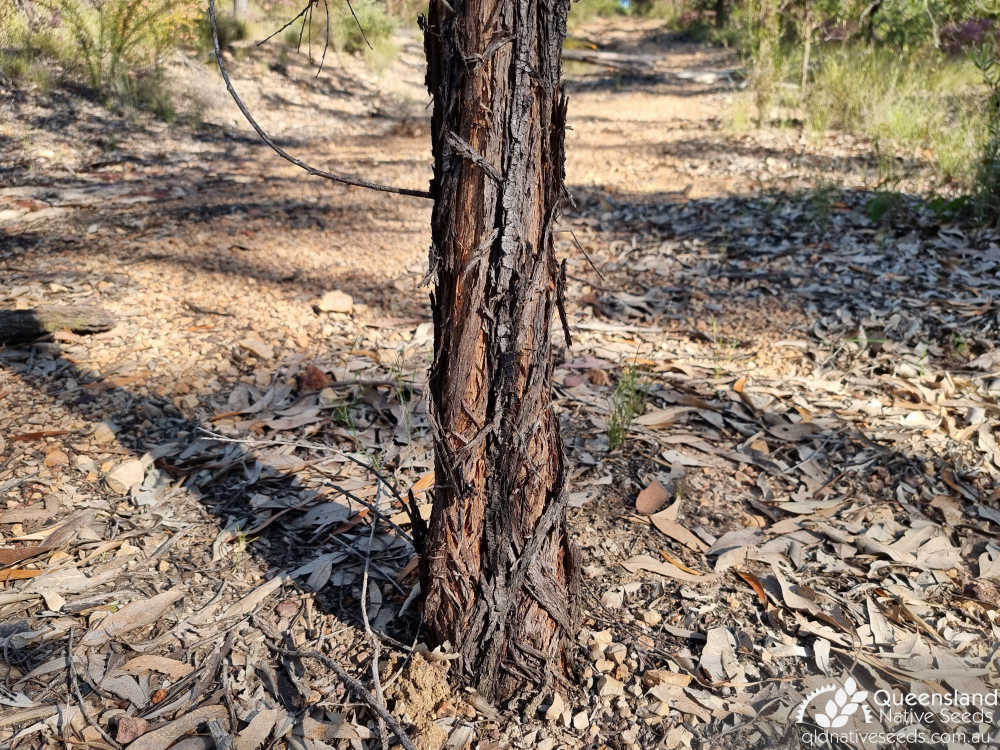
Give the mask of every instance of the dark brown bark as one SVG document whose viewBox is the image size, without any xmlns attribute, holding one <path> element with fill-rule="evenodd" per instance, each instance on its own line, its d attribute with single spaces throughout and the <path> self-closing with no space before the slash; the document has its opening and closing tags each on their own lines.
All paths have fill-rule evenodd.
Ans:
<svg viewBox="0 0 1000 750">
<path fill-rule="evenodd" d="M 115 325 L 114 319 L 103 309 L 93 306 L 71 306 L 67 307 L 41 306 L 37 308 L 18 310 L 0 310 L 0 344 L 24 343 L 60 330 L 67 330 L 81 334 L 97 333 L 109 330 Z"/>
<path fill-rule="evenodd" d="M 435 356 L 429 381 L 436 438 L 436 486 L 422 570 L 425 624 L 433 640 L 451 643 L 464 678 L 490 700 L 537 697 L 545 685 L 564 679 L 570 669 L 566 643 L 575 630 L 576 556 L 566 530 L 565 471 L 557 418 L 552 409 L 550 325 L 556 308 L 559 278 L 553 243 L 553 230 L 565 175 L 563 152 L 566 103 L 559 77 L 569 0 L 431 0 L 424 38 L 428 62 L 427 85 L 434 99 L 432 130 L 434 160 L 431 271 L 437 277 L 432 302 L 435 326 Z"/>
</svg>

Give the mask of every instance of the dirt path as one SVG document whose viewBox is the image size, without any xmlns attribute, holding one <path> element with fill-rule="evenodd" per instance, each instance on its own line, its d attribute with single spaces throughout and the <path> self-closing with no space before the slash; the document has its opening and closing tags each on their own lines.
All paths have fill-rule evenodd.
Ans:
<svg viewBox="0 0 1000 750">
<path fill-rule="evenodd" d="M 913 163 L 899 199 L 872 194 L 879 170 L 864 144 L 841 135 L 812 140 L 793 128 L 734 134 L 726 123 L 736 90 L 728 54 L 677 42 L 656 25 L 600 21 L 584 31 L 611 50 L 662 56 L 641 76 L 570 65 L 567 184 L 573 197 L 558 242 L 569 263 L 573 350 L 559 352 L 556 396 L 572 468 L 573 525 L 583 551 L 586 593 L 578 690 L 558 696 L 544 689 L 539 714 L 521 722 L 448 689 L 439 657 L 402 659 L 415 630 L 409 523 L 393 490 L 358 463 L 373 465 L 425 507 L 431 449 L 421 389 L 431 351 L 425 272 L 429 215 L 426 202 L 330 187 L 279 161 L 250 135 L 209 67 L 179 59 L 173 72 L 204 105 L 201 127 L 118 117 L 73 94 L 1 91 L 0 298 L 2 308 L 97 302 L 120 319 L 111 333 L 0 350 L 0 564 L 0 629 L 14 720 L 0 719 L 0 743 L 19 731 L 25 746 L 46 746 L 61 729 L 55 703 L 65 700 L 65 655 L 71 628 L 90 715 L 128 740 L 127 712 L 156 728 L 201 706 L 224 706 L 226 731 L 248 737 L 256 714 L 263 739 L 284 724 L 295 738 L 272 746 L 321 747 L 374 737 L 378 725 L 339 680 L 313 662 L 277 655 L 267 644 L 321 649 L 367 680 L 372 651 L 359 617 L 362 602 L 382 644 L 390 709 L 426 749 L 473 739 L 481 747 L 772 747 L 794 741 L 794 713 L 811 689 L 852 674 L 868 691 L 926 681 L 968 693 L 994 686 L 1000 517 L 996 431 L 1000 385 L 997 237 L 942 223 L 914 191 L 924 178 Z M 305 60 L 258 52 L 234 65 L 236 85 L 259 118 L 295 155 L 373 180 L 422 189 L 429 178 L 429 137 L 420 45 L 410 36 L 390 69 L 378 77 L 354 59 L 337 60 L 315 79 Z M 609 429 L 629 365 L 638 365 L 646 411 L 611 451 Z M 101 636 L 101 618 L 118 617 L 118 638 Z M 103 738 L 78 717 L 75 729 L 93 743 Z M 888 201 L 882 220 L 872 219 L 872 199 Z M 172 660 L 136 666 L 139 653 Z M 371 532 L 372 507 L 384 518 Z"/>
</svg>

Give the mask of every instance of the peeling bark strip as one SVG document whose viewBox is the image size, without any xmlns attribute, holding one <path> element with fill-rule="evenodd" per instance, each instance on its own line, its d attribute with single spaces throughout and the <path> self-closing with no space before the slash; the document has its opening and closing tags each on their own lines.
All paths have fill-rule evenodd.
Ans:
<svg viewBox="0 0 1000 750">
<path fill-rule="evenodd" d="M 434 160 L 431 268 L 437 279 L 432 302 L 435 327 L 435 357 L 430 376 L 432 413 L 435 423 L 437 485 L 422 570 L 424 622 L 437 643 L 451 642 L 465 678 L 490 700 L 535 697 L 543 686 L 568 674 L 567 638 L 575 628 L 576 556 L 566 530 L 565 468 L 557 419 L 552 409 L 550 325 L 557 302 L 558 267 L 554 256 L 553 229 L 564 178 L 565 99 L 559 77 L 568 0 L 431 0 L 425 34 L 427 85 L 434 99 L 432 130 Z"/>
</svg>

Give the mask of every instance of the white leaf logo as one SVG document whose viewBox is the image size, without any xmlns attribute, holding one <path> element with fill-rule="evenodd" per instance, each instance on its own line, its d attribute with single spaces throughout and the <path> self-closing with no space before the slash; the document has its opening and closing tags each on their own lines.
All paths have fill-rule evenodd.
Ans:
<svg viewBox="0 0 1000 750">
<path fill-rule="evenodd" d="M 838 688 L 833 697 L 826 702 L 822 711 L 815 714 L 816 723 L 823 728 L 839 728 L 845 726 L 852 715 L 857 712 L 860 705 L 866 700 L 868 695 L 867 691 L 859 690 L 856 682 L 853 677 L 849 677 L 842 688 Z"/>
</svg>

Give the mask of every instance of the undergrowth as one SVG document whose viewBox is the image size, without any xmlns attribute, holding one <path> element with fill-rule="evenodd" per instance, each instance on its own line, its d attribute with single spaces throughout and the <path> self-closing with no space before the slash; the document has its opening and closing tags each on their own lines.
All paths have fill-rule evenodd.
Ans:
<svg viewBox="0 0 1000 750">
<path fill-rule="evenodd" d="M 646 392 L 645 387 L 641 380 L 641 372 L 637 366 L 630 365 L 624 368 L 611 399 L 611 406 L 608 424 L 608 433 L 609 449 L 613 451 L 623 446 L 627 432 L 635 417 L 642 414 L 645 408 Z"/>
<path fill-rule="evenodd" d="M 678 23 L 677 13 L 679 7 L 669 0 L 574 0 L 571 2 L 568 23 L 571 30 L 586 21 L 599 17 L 632 16 L 658 18 L 666 20 L 671 26 Z"/>
<path fill-rule="evenodd" d="M 36 85 L 46 89 L 63 77 L 81 78 L 107 104 L 114 106 L 134 106 L 149 109 L 165 119 L 171 119 L 174 112 L 171 93 L 164 83 L 163 66 L 166 56 L 180 45 L 191 40 L 199 0 L 16 0 L 4 0 L 0 18 L 0 71 L 13 82 L 22 85 Z"/>
<path fill-rule="evenodd" d="M 816 133 L 836 129 L 862 134 L 887 146 L 926 151 L 944 179 L 965 187 L 972 184 L 983 125 L 980 104 L 983 92 L 975 66 L 965 58 L 951 59 L 932 49 L 909 51 L 859 46 L 829 48 L 818 52 L 808 89 L 799 92 L 807 126 Z"/>
<path fill-rule="evenodd" d="M 352 0 L 350 7 L 345 3 L 341 5 L 329 4 L 329 19 L 325 10 L 316 10 L 302 20 L 290 26 L 282 35 L 282 42 L 287 46 L 308 54 L 312 59 L 321 58 L 329 35 L 329 47 L 338 52 L 363 56 L 376 71 L 384 70 L 394 59 L 399 50 L 392 38 L 399 22 L 396 17 L 387 11 L 385 3 L 374 0 Z M 408 9 L 404 6 L 401 11 L 408 13 Z"/>
<path fill-rule="evenodd" d="M 973 60 L 990 92 L 984 108 L 985 134 L 976 167 L 975 191 L 972 202 L 977 219 L 982 223 L 996 226 L 1000 221 L 1000 60 L 995 49 L 985 46 L 973 53 Z"/>
</svg>

